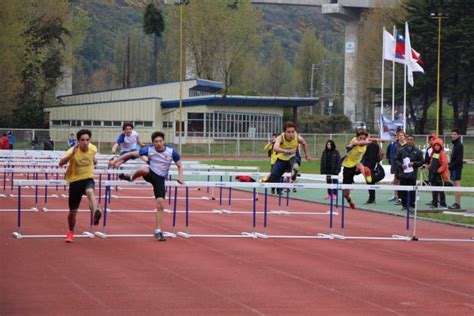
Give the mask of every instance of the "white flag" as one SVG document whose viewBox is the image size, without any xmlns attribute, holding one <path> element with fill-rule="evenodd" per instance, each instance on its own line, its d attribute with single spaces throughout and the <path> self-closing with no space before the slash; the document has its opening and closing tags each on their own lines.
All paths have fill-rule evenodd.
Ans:
<svg viewBox="0 0 474 316">
<path fill-rule="evenodd" d="M 414 85 L 413 72 L 424 72 L 423 68 L 419 65 L 412 55 L 412 51 L 408 24 L 409 23 L 405 22 L 405 57 L 405 62 L 407 66 L 407 70 L 408 82 L 413 88 Z"/>
</svg>

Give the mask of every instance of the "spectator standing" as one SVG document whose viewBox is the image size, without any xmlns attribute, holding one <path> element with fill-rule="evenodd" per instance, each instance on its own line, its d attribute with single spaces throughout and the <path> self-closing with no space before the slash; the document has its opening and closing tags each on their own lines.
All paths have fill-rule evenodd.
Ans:
<svg viewBox="0 0 474 316">
<path fill-rule="evenodd" d="M 407 143 L 397 153 L 395 159 L 395 163 L 397 167 L 400 181 L 400 185 L 412 186 L 416 185 L 417 175 L 417 170 L 424 164 L 423 153 L 415 145 L 415 137 L 412 135 L 408 135 L 406 138 Z M 415 206 L 415 200 L 416 198 L 415 191 L 400 191 L 399 194 L 401 198 L 402 202 L 402 209 L 405 209 L 405 207 L 414 208 Z M 410 204 L 408 205 L 407 193 L 409 193 Z"/>
<path fill-rule="evenodd" d="M 433 151 L 431 156 L 431 160 L 429 166 L 429 176 L 430 182 L 432 186 L 443 186 L 445 181 L 449 181 L 448 168 L 448 163 L 446 154 L 444 151 L 444 144 L 441 138 L 436 138 L 433 142 Z M 445 194 L 443 191 L 432 192 L 432 204 L 431 208 L 436 208 L 447 209 Z M 439 194 L 439 200 L 437 199 Z"/>
<path fill-rule="evenodd" d="M 32 141 L 31 143 L 33 151 L 34 150 L 40 150 L 40 143 L 37 136 L 35 136 Z"/>
<path fill-rule="evenodd" d="M 7 135 L 9 142 L 9 149 L 14 149 L 15 139 L 15 138 L 12 131 L 10 131 L 12 130 L 8 131 Z"/>
<path fill-rule="evenodd" d="M 338 175 L 340 171 L 341 167 L 340 161 L 341 159 L 339 151 L 336 148 L 336 143 L 332 140 L 328 140 L 325 145 L 325 149 L 322 154 L 321 158 L 320 169 L 320 174 L 324 174 L 327 175 L 326 180 L 327 185 L 332 183 L 335 184 L 339 181 L 336 179 L 332 179 L 331 175 Z M 334 199 L 336 199 L 337 189 L 327 189 L 326 199 L 329 199 L 332 195 Z"/>
<path fill-rule="evenodd" d="M 47 151 L 53 151 L 54 149 L 54 141 L 49 137 L 43 141 L 43 149 Z"/>
<path fill-rule="evenodd" d="M 376 173 L 375 168 L 376 170 L 377 164 L 382 160 L 382 152 L 377 140 L 374 140 L 368 145 L 363 157 L 362 160 L 363 165 L 367 167 L 371 170 L 372 176 L 371 182 L 367 181 L 367 184 L 374 184 L 382 179 L 376 179 L 375 175 Z M 376 199 L 375 190 L 369 190 L 369 198 L 366 202 L 366 204 L 374 204 Z"/>
<path fill-rule="evenodd" d="M 450 178 L 453 182 L 453 186 L 460 187 L 461 185 L 461 179 L 463 164 L 464 147 L 460 137 L 460 130 L 456 128 L 452 130 L 451 136 L 453 148 L 451 155 L 449 164 Z M 461 192 L 455 192 L 455 203 L 448 207 L 450 208 L 448 209 L 457 210 L 461 209 Z"/>
<path fill-rule="evenodd" d="M 7 136 L 7 133 L 3 133 L 2 142 L 2 144 L 1 149 L 6 150 L 10 149 L 9 142 L 9 140 Z"/>
<path fill-rule="evenodd" d="M 397 168 L 395 160 L 396 155 L 399 150 L 405 146 L 406 142 L 406 135 L 404 131 L 402 130 L 398 130 L 396 135 L 397 139 L 397 141 L 396 142 L 391 144 L 390 151 L 389 160 L 391 167 L 391 172 L 394 176 L 393 184 L 395 185 L 399 185 L 400 184 L 399 175 L 399 171 Z M 388 200 L 391 202 L 395 202 L 395 205 L 400 205 L 402 202 L 399 196 L 397 191 L 394 191 L 394 196 L 390 199 Z"/>
</svg>

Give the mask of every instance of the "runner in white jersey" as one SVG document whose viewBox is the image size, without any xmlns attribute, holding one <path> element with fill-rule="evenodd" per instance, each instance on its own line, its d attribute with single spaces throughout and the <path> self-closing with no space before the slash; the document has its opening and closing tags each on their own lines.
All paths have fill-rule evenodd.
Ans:
<svg viewBox="0 0 474 316">
<path fill-rule="evenodd" d="M 109 162 L 109 167 L 117 167 L 125 160 L 142 156 L 148 156 L 149 166 L 139 168 L 131 175 L 120 174 L 118 178 L 129 181 L 133 181 L 140 177 L 153 185 L 154 193 L 156 200 L 157 213 L 156 214 L 156 221 L 155 238 L 160 241 L 165 241 L 161 228 L 163 216 L 165 193 L 165 181 L 169 171 L 172 161 L 174 161 L 178 168 L 178 177 L 177 182 L 183 184 L 183 170 L 180 156 L 176 150 L 166 144 L 164 138 L 164 133 L 160 132 L 154 132 L 151 137 L 153 144 L 145 147 L 138 151 L 133 151 L 125 154 Z"/>
<path fill-rule="evenodd" d="M 134 127 L 132 123 L 128 122 L 125 122 L 122 128 L 123 132 L 119 136 L 112 148 L 112 154 L 116 154 L 117 149 L 120 145 L 120 156 L 130 152 L 139 150 L 138 144 L 142 148 L 144 145 L 140 140 L 137 132 L 133 130 Z M 123 163 L 127 161 L 128 159 L 121 162 Z M 135 159 L 134 157 L 130 159 Z M 145 162 L 147 160 L 143 159 Z"/>
</svg>

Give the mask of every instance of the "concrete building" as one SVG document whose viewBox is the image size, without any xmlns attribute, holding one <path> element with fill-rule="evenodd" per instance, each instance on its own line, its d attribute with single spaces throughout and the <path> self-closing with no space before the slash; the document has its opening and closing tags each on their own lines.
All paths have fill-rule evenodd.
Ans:
<svg viewBox="0 0 474 316">
<path fill-rule="evenodd" d="M 178 144 L 180 115 L 179 106 L 179 82 L 174 82 L 138 87 L 59 96 L 60 105 L 48 106 L 45 110 L 49 116 L 50 129 L 57 141 L 67 140 L 68 131 L 75 131 L 81 128 L 90 128 L 95 135 L 100 134 L 102 141 L 114 142 L 124 122 L 133 122 L 142 139 L 147 143 L 152 132 L 159 130 L 163 131 L 168 142 Z M 206 143 L 210 140 L 244 138 L 250 139 L 267 138 L 271 133 L 282 131 L 284 108 L 289 107 L 295 109 L 301 106 L 312 106 L 318 102 L 318 98 L 269 97 L 221 95 L 215 93 L 223 89 L 223 83 L 214 81 L 196 79 L 183 81 L 182 116 L 182 129 L 181 143 Z"/>
</svg>

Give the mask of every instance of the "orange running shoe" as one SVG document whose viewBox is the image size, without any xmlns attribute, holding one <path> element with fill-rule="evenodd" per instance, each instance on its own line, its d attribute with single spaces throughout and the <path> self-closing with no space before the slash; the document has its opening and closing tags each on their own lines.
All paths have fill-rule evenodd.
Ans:
<svg viewBox="0 0 474 316">
<path fill-rule="evenodd" d="M 70 243 L 73 241 L 74 232 L 72 231 L 68 231 L 66 237 L 65 242 Z"/>
<path fill-rule="evenodd" d="M 370 168 L 366 167 L 364 167 L 364 175 L 366 179 L 367 183 L 371 183 L 372 181 L 372 177 Z"/>
<path fill-rule="evenodd" d="M 351 200 L 349 203 L 350 207 L 353 209 L 355 209 L 355 203 Z"/>
</svg>

